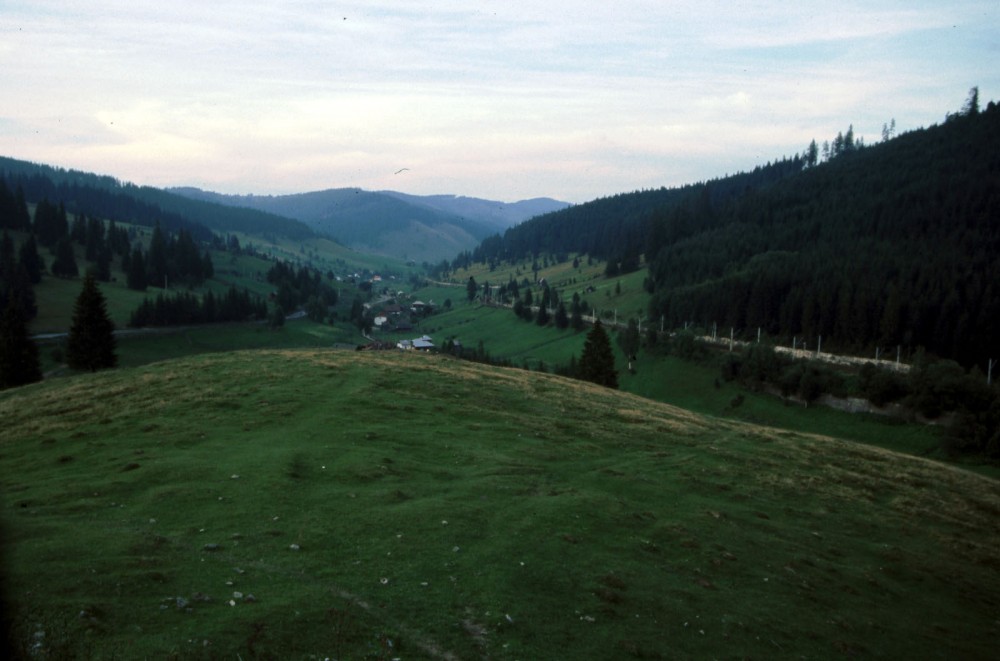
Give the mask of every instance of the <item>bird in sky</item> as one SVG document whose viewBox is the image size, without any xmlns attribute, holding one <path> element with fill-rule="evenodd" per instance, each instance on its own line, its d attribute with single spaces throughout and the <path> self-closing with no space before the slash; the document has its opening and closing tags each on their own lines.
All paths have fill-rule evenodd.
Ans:
<svg viewBox="0 0 1000 661">
<path fill-rule="evenodd" d="M 399 174 L 404 171 L 408 171 L 410 169 L 405 167 L 398 170 L 393 174 Z"/>
</svg>

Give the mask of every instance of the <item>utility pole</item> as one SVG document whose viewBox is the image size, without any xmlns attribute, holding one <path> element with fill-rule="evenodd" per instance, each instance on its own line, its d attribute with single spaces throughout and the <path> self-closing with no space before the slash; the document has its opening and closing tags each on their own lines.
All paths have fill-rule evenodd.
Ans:
<svg viewBox="0 0 1000 661">
<path fill-rule="evenodd" d="M 758 327 L 757 339 L 757 343 L 759 344 L 761 339 L 761 329 L 762 328 Z"/>
<path fill-rule="evenodd" d="M 988 360 L 988 374 L 987 381 L 988 385 L 991 385 L 991 381 L 992 369 L 996 365 L 996 361 L 992 358 Z"/>
<path fill-rule="evenodd" d="M 816 354 L 817 358 L 821 352 L 822 335 L 821 337 L 821 334 L 818 338 Z"/>
<path fill-rule="evenodd" d="M 729 346 L 729 351 L 731 352 L 733 351 L 734 339 L 734 329 L 735 328 L 731 327 L 730 341 Z"/>
</svg>

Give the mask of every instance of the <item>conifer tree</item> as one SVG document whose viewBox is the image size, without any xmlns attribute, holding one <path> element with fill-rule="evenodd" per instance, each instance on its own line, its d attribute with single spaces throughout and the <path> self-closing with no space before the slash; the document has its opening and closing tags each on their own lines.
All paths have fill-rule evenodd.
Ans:
<svg viewBox="0 0 1000 661">
<path fill-rule="evenodd" d="M 167 283 L 168 269 L 167 242 L 158 222 L 153 231 L 149 248 L 146 254 L 146 284 L 156 287 L 166 288 Z"/>
<path fill-rule="evenodd" d="M 30 281 L 34 284 L 40 283 L 42 271 L 44 270 L 44 264 L 38 253 L 37 247 L 37 243 L 33 234 L 30 234 L 19 250 L 19 261 L 24 267 L 29 277 Z"/>
<path fill-rule="evenodd" d="M 6 389 L 42 380 L 37 347 L 28 334 L 27 319 L 17 296 L 11 295 L 8 299 L 0 323 L 0 389 Z"/>
<path fill-rule="evenodd" d="M 578 367 L 580 378 L 589 381 L 612 388 L 618 388 L 618 383 L 613 352 L 610 341 L 599 319 L 598 319 L 588 334 Z"/>
<path fill-rule="evenodd" d="M 572 299 L 570 324 L 575 331 L 581 331 L 584 327 L 584 322 L 582 318 L 582 306 L 580 297 L 578 293 L 574 293 Z"/>
<path fill-rule="evenodd" d="M 51 267 L 52 274 L 61 277 L 75 277 L 79 274 L 79 270 L 75 260 L 74 250 L 72 244 L 68 235 L 64 235 L 58 242 L 56 246 L 56 257 Z"/>
<path fill-rule="evenodd" d="M 555 324 L 558 329 L 563 330 L 569 326 L 569 317 L 564 302 L 560 301 L 556 309 L 555 318 Z"/>
<path fill-rule="evenodd" d="M 23 229 L 15 226 L 18 220 L 15 196 L 8 188 L 4 178 L 0 176 L 0 228 Z"/>
<path fill-rule="evenodd" d="M 140 248 L 137 245 L 133 250 L 132 254 L 127 266 L 123 262 L 123 268 L 126 272 L 127 288 L 138 291 L 145 291 L 147 287 L 145 262 Z"/>
<path fill-rule="evenodd" d="M 5 229 L 0 237 L 0 280 L 6 281 L 11 278 L 17 263 L 13 241 Z"/>
<path fill-rule="evenodd" d="M 68 338 L 66 355 L 69 366 L 74 369 L 95 371 L 101 369 L 114 367 L 117 363 L 116 346 L 113 324 L 108 316 L 105 299 L 98 287 L 94 275 L 88 274 L 85 278 L 81 292 L 75 303 L 72 322 Z"/>
</svg>

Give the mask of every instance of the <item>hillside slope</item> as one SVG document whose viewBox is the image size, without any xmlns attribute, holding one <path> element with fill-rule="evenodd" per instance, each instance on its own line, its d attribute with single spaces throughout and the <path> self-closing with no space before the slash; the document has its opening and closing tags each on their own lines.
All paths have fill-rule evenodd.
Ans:
<svg viewBox="0 0 1000 661">
<path fill-rule="evenodd" d="M 394 191 L 381 191 L 381 193 L 401 199 L 415 205 L 424 206 L 472 220 L 484 225 L 492 232 L 501 232 L 514 225 L 534 217 L 567 208 L 569 204 L 548 198 L 536 198 L 508 203 L 471 197 L 450 195 L 435 195 L 423 196 L 406 194 Z"/>
<path fill-rule="evenodd" d="M 211 232 L 242 232 L 258 236 L 283 237 L 298 241 L 316 238 L 315 232 L 301 222 L 256 210 L 225 206 L 205 200 L 197 200 L 160 189 L 123 182 L 110 176 L 71 170 L 4 157 L 0 157 L 0 178 L 6 179 L 10 191 L 22 187 L 28 202 L 36 202 L 44 198 L 54 203 L 63 202 L 69 213 L 84 213 L 92 216 L 151 227 L 159 222 L 165 229 L 176 230 L 184 227 L 200 240 L 207 240 Z"/>
<path fill-rule="evenodd" d="M 435 356 L 303 350 L 216 354 L 48 382 L 0 393 L 5 431 L 0 460 L 5 581 L 18 643 L 55 656 L 229 658 L 589 658 L 832 657 L 844 655 L 991 658 L 1000 640 L 995 614 L 1000 606 L 999 483 L 939 464 L 830 439 L 727 423 L 621 393 L 547 375 L 461 363 Z"/>
<path fill-rule="evenodd" d="M 460 266 L 470 260 L 493 265 L 543 253 L 563 255 L 581 251 L 634 271 L 644 254 L 650 272 L 645 287 L 654 296 L 647 312 L 670 329 L 690 325 L 724 328 L 755 337 L 758 330 L 791 345 L 792 340 L 867 355 L 892 347 L 911 357 L 921 350 L 986 371 L 1000 323 L 1000 262 L 996 258 L 1000 242 L 1000 107 L 991 102 L 983 112 L 950 116 L 946 123 L 907 133 L 870 146 L 846 141 L 823 163 L 796 156 L 745 173 L 679 188 L 642 191 L 605 198 L 535 218 L 483 241 Z"/>
<path fill-rule="evenodd" d="M 483 238 L 524 218 L 524 214 L 536 209 L 552 208 L 544 202 L 536 201 L 503 205 L 490 201 L 450 196 L 413 196 L 390 192 L 374 192 L 353 188 L 335 189 L 288 195 L 224 195 L 193 188 L 170 189 L 180 195 L 224 205 L 250 208 L 295 219 L 356 249 L 418 261 L 436 261 L 453 256 L 476 245 Z"/>
</svg>

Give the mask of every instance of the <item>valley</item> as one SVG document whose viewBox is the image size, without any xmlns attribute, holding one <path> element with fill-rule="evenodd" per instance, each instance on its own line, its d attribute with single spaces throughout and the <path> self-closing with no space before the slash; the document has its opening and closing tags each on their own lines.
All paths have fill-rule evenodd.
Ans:
<svg viewBox="0 0 1000 661">
<path fill-rule="evenodd" d="M 0 159 L 4 341 L 0 457 L 2 592 L 12 648 L 24 658 L 792 658 L 859 656 L 991 658 L 1000 640 L 997 518 L 1000 514 L 1000 398 L 988 349 L 999 311 L 989 252 L 998 240 L 995 143 L 1000 112 L 991 110 L 816 163 L 793 158 L 704 184 L 623 194 L 546 212 L 516 221 L 503 214 L 453 243 L 455 217 L 498 211 L 487 200 L 340 189 L 299 196 L 223 198 L 187 188 L 184 195 L 11 159 Z M 70 368 L 86 283 L 94 283 L 114 335 L 115 368 L 89 371 Z M 580 364 L 597 331 L 606 328 L 617 389 L 584 381 Z M 818 405 L 824 395 L 856 397 L 903 411 L 899 417 L 844 413 Z M 802 345 L 858 359 L 846 364 L 794 359 L 776 347 Z M 320 222 L 335 206 L 355 223 L 337 237 Z M 907 369 L 895 371 L 861 359 L 896 354 Z M 40 377 L 16 381 L 33 348 Z M 977 136 L 975 164 L 951 160 Z M 396 349 L 397 343 L 426 336 L 428 351 Z M 731 332 L 734 346 L 704 341 Z M 886 253 L 905 234 L 906 250 Z"/>
</svg>

